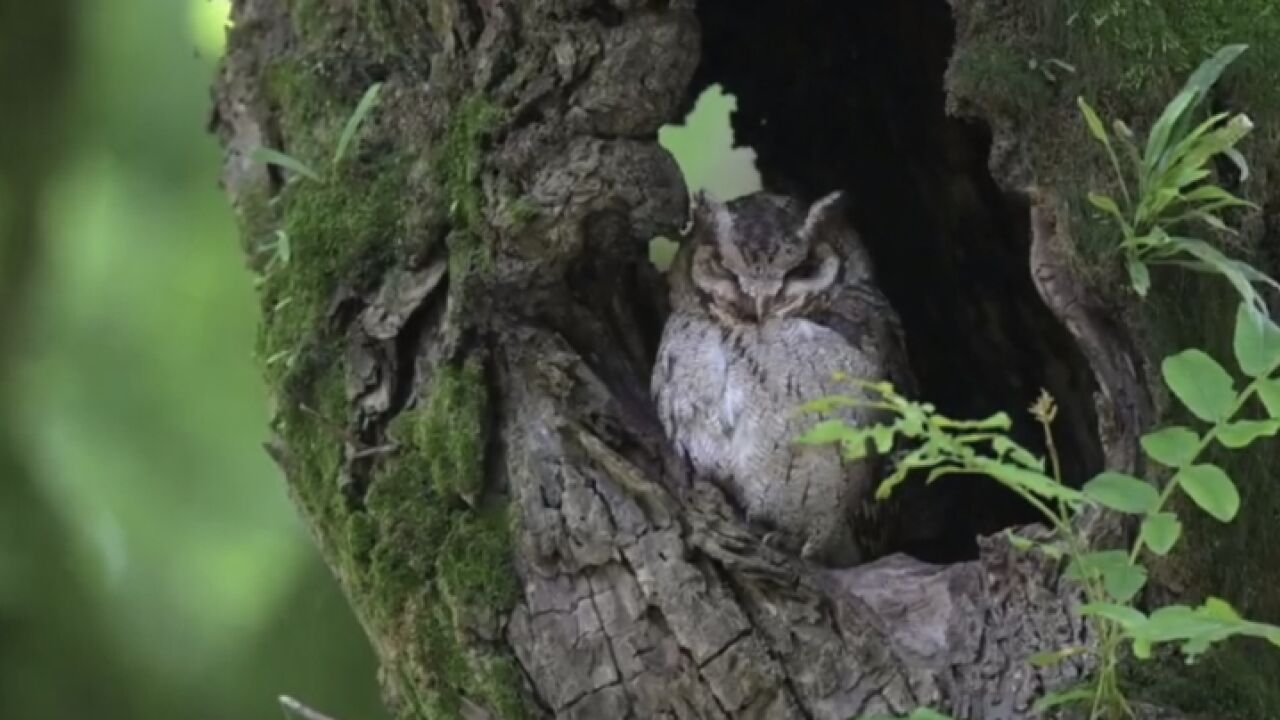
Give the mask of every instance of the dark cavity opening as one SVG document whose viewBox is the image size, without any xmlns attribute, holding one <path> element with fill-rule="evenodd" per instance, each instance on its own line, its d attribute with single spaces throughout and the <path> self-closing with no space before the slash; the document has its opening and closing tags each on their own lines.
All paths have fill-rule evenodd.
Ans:
<svg viewBox="0 0 1280 720">
<path fill-rule="evenodd" d="M 703 57 L 689 101 L 715 82 L 738 99 L 733 125 L 738 143 L 754 148 L 765 188 L 811 200 L 839 187 L 852 194 L 852 221 L 870 248 L 882 288 L 902 316 L 921 395 L 953 417 L 975 418 L 1006 410 L 1015 420 L 1015 440 L 1043 453 L 1042 432 L 1026 411 L 1044 387 L 1062 406 L 1054 429 L 1067 480 L 1077 485 L 1102 467 L 1092 403 L 1095 382 L 1082 354 L 1036 293 L 1028 270 L 1029 230 L 1027 202 L 1002 192 L 986 168 L 991 135 L 983 124 L 946 115 L 943 78 L 954 42 L 954 25 L 946 0 L 792 0 L 708 0 L 697 4 L 703 31 Z M 917 517 L 903 518 L 913 536 L 894 547 L 928 561 L 949 562 L 977 556 L 976 536 L 1040 519 L 1029 506 L 991 480 L 947 478 L 933 486 L 926 500 L 932 510 L 917 515 L 941 520 L 911 528 Z"/>
</svg>

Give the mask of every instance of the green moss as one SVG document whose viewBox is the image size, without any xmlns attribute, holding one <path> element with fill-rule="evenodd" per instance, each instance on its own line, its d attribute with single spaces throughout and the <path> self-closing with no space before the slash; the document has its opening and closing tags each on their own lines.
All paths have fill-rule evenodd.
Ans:
<svg viewBox="0 0 1280 720">
<path fill-rule="evenodd" d="M 510 564 L 510 542 L 509 519 L 504 507 L 464 515 L 454 526 L 440 552 L 439 564 L 440 586 L 453 609 L 455 617 L 463 618 L 486 609 L 510 607 L 515 602 L 517 590 Z"/>
<path fill-rule="evenodd" d="M 322 148 L 332 146 L 332 141 L 336 141 L 337 127 L 341 121 L 334 95 L 300 59 L 274 61 L 264 72 L 264 87 L 269 100 L 278 110 L 278 119 L 281 131 L 288 146 L 283 150 L 317 168 L 328 155 Z"/>
<path fill-rule="evenodd" d="M 958 49 L 951 61 L 954 91 L 964 96 L 972 96 L 983 92 L 983 88 L 994 85 L 1000 87 L 1002 92 L 994 98 L 1002 114 L 1024 115 L 1050 101 L 1053 91 L 1047 77 L 1031 67 L 1032 58 L 1016 49 L 996 44 L 981 44 Z"/>
<path fill-rule="evenodd" d="M 1023 145 L 1034 180 L 1064 190 L 1070 205 L 1072 233 L 1089 260 L 1099 265 L 1111 257 L 1103 252 L 1115 246 L 1114 232 L 1096 218 L 1084 195 L 1091 190 L 1119 195 L 1104 152 L 1087 133 L 1075 105 L 1076 96 L 1086 96 L 1106 120 L 1122 119 L 1143 133 L 1197 65 L 1226 43 L 1247 43 L 1251 48 L 1227 71 L 1217 90 L 1231 107 L 1251 114 L 1261 127 L 1244 149 L 1257 165 L 1278 165 L 1277 140 L 1280 136 L 1280 86 L 1269 77 L 1280 63 L 1280 6 L 1269 0 L 1047 0 L 1033 3 L 993 2 L 972 4 L 965 8 L 948 87 L 962 102 L 990 118 L 1008 118 L 1028 133 Z M 1057 82 L 1037 87 L 1030 64 L 1033 60 L 1043 66 L 1056 59 L 1074 68 L 1075 72 L 1054 72 Z"/>
<path fill-rule="evenodd" d="M 431 396 L 424 411 L 416 415 L 413 431 L 415 444 L 421 448 L 430 465 L 430 473 L 436 480 L 436 486 L 441 493 L 459 497 L 474 505 L 483 487 L 484 477 L 482 463 L 485 452 L 487 409 L 488 405 L 487 388 L 478 363 L 472 363 L 459 370 L 449 369 L 441 372 L 434 381 Z"/>
<path fill-rule="evenodd" d="M 451 237 L 451 270 L 455 279 L 465 277 L 467 269 L 486 265 L 490 256 L 483 243 L 484 213 L 484 198 L 480 182 L 484 156 L 484 143 L 503 121 L 504 113 L 483 96 L 473 95 L 460 101 L 433 156 L 433 166 L 437 181 L 442 188 L 456 231 Z"/>
<path fill-rule="evenodd" d="M 479 186 L 479 176 L 483 161 L 483 143 L 498 126 L 503 118 L 502 111 L 482 96 L 472 95 L 459 102 L 441 142 L 440 150 L 436 157 L 436 170 L 450 200 L 453 216 L 465 229 L 477 231 L 483 224 L 483 199 Z"/>
<path fill-rule="evenodd" d="M 262 287 L 263 317 L 259 346 L 261 357 L 271 359 L 268 376 L 277 380 L 300 350 L 305 336 L 324 325 L 323 317 L 338 287 L 344 283 L 357 287 L 391 259 L 398 225 L 404 174 L 399 162 L 385 160 L 373 168 L 357 168 L 345 163 L 342 172 L 319 181 L 299 180 L 289 184 L 281 199 L 284 208 L 281 232 L 286 235 L 291 249 L 289 262 L 266 275 Z"/>
<path fill-rule="evenodd" d="M 523 718 L 519 673 L 513 662 L 492 640 L 517 599 L 507 504 L 492 497 L 483 503 L 483 464 L 488 400 L 481 364 L 473 361 L 456 368 L 439 368 L 423 405 L 400 414 L 390 431 L 399 446 L 399 454 L 376 470 L 365 500 L 368 528 L 359 523 L 348 524 L 350 547 L 367 547 L 368 562 L 361 593 L 378 625 L 410 634 L 421 654 L 414 662 L 418 673 L 408 684 L 424 690 L 417 713 L 428 718 L 460 718 L 463 698 L 488 706 L 501 718 Z"/>
<path fill-rule="evenodd" d="M 527 701 L 518 690 L 523 684 L 523 675 L 510 657 L 492 656 L 482 659 L 477 672 L 479 690 L 501 717 L 513 720 L 530 717 L 525 705 Z"/>
<path fill-rule="evenodd" d="M 1071 0 L 1065 3 L 1073 19 L 1067 30 L 1067 48 L 1088 83 L 1113 93 L 1145 97 L 1169 98 L 1169 90 L 1179 85 L 1194 67 L 1224 44 L 1245 43 L 1252 47 L 1236 66 L 1234 87 L 1241 90 L 1240 102 L 1253 111 L 1271 113 L 1280 108 L 1280 87 L 1269 78 L 1280 59 L 1280 8 L 1271 0 L 1151 0 L 1147 2 L 1118 2 L 1114 0 Z"/>
<path fill-rule="evenodd" d="M 308 361 L 299 366 L 289 385 L 282 393 L 288 398 L 283 402 L 275 424 L 287 450 L 288 477 L 292 494 L 311 525 L 326 557 L 344 566 L 345 553 L 330 544 L 339 538 L 349 512 L 339 482 L 343 442 L 341 429 L 347 408 L 342 375 L 337 365 Z"/>
</svg>

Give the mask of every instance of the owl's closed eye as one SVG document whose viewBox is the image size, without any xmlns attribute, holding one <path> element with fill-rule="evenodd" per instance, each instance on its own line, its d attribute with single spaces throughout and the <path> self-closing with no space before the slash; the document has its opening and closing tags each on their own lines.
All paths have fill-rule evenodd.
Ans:
<svg viewBox="0 0 1280 720">
<path fill-rule="evenodd" d="M 695 244 L 690 265 L 691 280 L 712 312 L 726 321 L 763 323 L 769 319 L 800 315 L 835 284 L 841 269 L 841 259 L 823 235 L 829 225 L 839 221 L 841 193 L 837 192 L 817 202 L 803 215 L 791 200 L 760 193 L 724 204 L 702 193 L 696 200 L 692 240 Z"/>
</svg>

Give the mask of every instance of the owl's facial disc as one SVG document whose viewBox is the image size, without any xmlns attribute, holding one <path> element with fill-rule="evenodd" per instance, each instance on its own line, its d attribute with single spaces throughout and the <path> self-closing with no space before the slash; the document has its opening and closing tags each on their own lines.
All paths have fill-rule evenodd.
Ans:
<svg viewBox="0 0 1280 720">
<path fill-rule="evenodd" d="M 736 306 L 741 295 L 741 291 L 735 278 L 723 265 L 715 248 L 710 245 L 702 244 L 695 248 L 691 264 L 691 275 L 694 285 L 702 292 L 709 296 L 713 304 L 729 311 L 734 315 L 738 314 Z"/>
<path fill-rule="evenodd" d="M 763 322 L 771 318 L 792 316 L 803 312 L 815 298 L 831 287 L 839 274 L 840 260 L 822 235 L 830 219 L 838 213 L 840 194 L 836 192 L 814 204 L 806 217 L 785 200 L 763 195 L 750 196 L 727 205 L 706 194 L 699 193 L 695 198 L 693 225 L 695 246 L 690 270 L 694 285 L 708 298 L 710 311 L 719 317 L 736 322 Z"/>
<path fill-rule="evenodd" d="M 834 283 L 839 272 L 840 260 L 830 246 L 823 242 L 814 247 L 809 257 L 797 267 L 788 272 L 781 289 L 779 301 L 774 309 L 775 315 L 786 316 L 802 310 L 814 298 L 829 289 Z"/>
</svg>

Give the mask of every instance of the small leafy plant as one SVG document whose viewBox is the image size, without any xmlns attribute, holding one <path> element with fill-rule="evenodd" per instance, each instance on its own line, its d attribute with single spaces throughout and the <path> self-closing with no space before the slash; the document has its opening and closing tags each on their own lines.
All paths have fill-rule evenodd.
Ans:
<svg viewBox="0 0 1280 720">
<path fill-rule="evenodd" d="M 1013 491 L 1043 515 L 1051 531 L 1048 539 L 1035 540 L 1008 533 L 1013 546 L 1067 561 L 1065 576 L 1080 583 L 1088 600 L 1080 612 L 1093 619 L 1098 632 L 1097 647 L 1068 647 L 1031 657 L 1033 664 L 1049 665 L 1077 655 L 1094 654 L 1096 675 L 1080 687 L 1040 698 L 1037 712 L 1064 705 L 1087 703 L 1090 720 L 1134 717 L 1118 679 L 1121 652 L 1127 645 L 1137 659 L 1149 659 L 1155 646 L 1175 642 L 1184 655 L 1193 659 L 1215 643 L 1240 635 L 1260 637 L 1280 647 L 1280 627 L 1245 620 L 1225 601 L 1211 597 L 1201 606 L 1171 605 L 1145 615 L 1134 602 L 1147 581 L 1144 553 L 1166 556 L 1182 537 L 1182 523 L 1169 502 L 1179 492 L 1218 521 L 1230 522 L 1240 510 L 1240 495 L 1224 469 L 1202 459 L 1213 445 L 1236 451 L 1280 431 L 1280 328 L 1242 303 L 1237 314 L 1234 342 L 1235 359 L 1246 380 L 1240 389 L 1230 373 L 1208 354 L 1192 348 L 1169 357 L 1161 364 L 1164 381 L 1175 397 L 1201 422 L 1201 427 L 1170 426 L 1144 436 L 1140 444 L 1151 459 L 1174 473 L 1163 489 L 1144 479 L 1117 472 L 1102 472 L 1077 490 L 1064 483 L 1050 427 L 1057 413 L 1053 400 L 1045 393 L 1029 410 L 1043 428 L 1048 457 L 1041 457 L 1010 439 L 1011 418 L 1002 412 L 982 420 L 956 420 L 940 414 L 934 406 L 900 397 L 891 385 L 845 378 L 858 392 L 820 399 L 805 406 L 806 411 L 828 413 L 847 407 L 872 407 L 892 414 L 892 423 L 857 428 L 839 419 L 823 420 L 797 441 L 806 444 L 838 443 L 846 458 L 860 459 L 873 449 L 882 454 L 905 446 L 896 471 L 877 488 L 877 499 L 887 498 L 912 472 L 925 472 L 928 484 L 948 475 L 986 475 Z M 1095 549 L 1074 520 L 1088 506 L 1141 517 L 1141 528 L 1130 548 Z M 1242 416 L 1256 405 L 1265 420 Z M 936 713 L 912 716 L 934 720 L 945 717 Z"/>
<path fill-rule="evenodd" d="M 1113 220 L 1122 235 L 1121 249 L 1132 286 L 1139 296 L 1146 297 L 1151 283 L 1149 266 L 1155 264 L 1178 265 L 1223 275 L 1255 312 L 1265 315 L 1268 309 L 1254 286 L 1260 283 L 1280 289 L 1280 284 L 1245 262 L 1233 258 L 1206 241 L 1186 236 L 1186 227 L 1195 222 L 1221 233 L 1236 233 L 1219 215 L 1224 209 L 1257 207 L 1212 182 L 1212 163 L 1221 156 L 1233 162 L 1243 180 L 1249 177 L 1248 163 L 1235 147 L 1254 126 L 1246 114 L 1216 113 L 1195 125 L 1196 112 L 1225 69 L 1248 48 L 1244 45 L 1230 45 L 1202 63 L 1154 123 L 1141 150 L 1135 133 L 1121 120 L 1112 122 L 1116 144 L 1096 111 L 1081 97 L 1077 101 L 1091 135 L 1105 148 L 1119 186 L 1120 198 L 1090 192 L 1089 201 Z M 1130 170 L 1127 174 L 1115 145 L 1119 144 Z"/>
<path fill-rule="evenodd" d="M 1190 660 L 1232 636 L 1253 636 L 1280 646 L 1280 627 L 1245 620 L 1225 601 L 1211 596 L 1200 606 L 1170 605 L 1146 614 L 1134 605 L 1148 578 L 1143 555 L 1167 556 L 1179 542 L 1184 526 L 1169 502 L 1179 493 L 1220 522 L 1231 522 L 1242 504 L 1236 485 L 1222 468 L 1201 458 L 1213 446 L 1237 451 L 1280 431 L 1280 332 L 1255 284 L 1280 288 L 1280 284 L 1247 263 L 1232 258 L 1210 243 L 1182 234 L 1193 221 L 1222 233 L 1235 233 L 1217 213 L 1231 208 L 1256 207 L 1211 182 L 1212 163 L 1221 156 L 1236 164 L 1242 181 L 1248 178 L 1248 164 L 1235 147 L 1254 127 L 1245 114 L 1217 113 L 1193 126 L 1195 113 L 1227 66 L 1247 48 L 1234 44 L 1220 50 L 1198 68 L 1152 126 L 1142 150 L 1130 128 L 1118 119 L 1111 125 L 1131 171 L 1128 176 L 1100 116 L 1082 97 L 1077 102 L 1091 134 L 1106 150 L 1119 185 L 1120 198 L 1090 192 L 1089 202 L 1113 219 L 1123 238 L 1119 246 L 1134 290 L 1144 298 L 1150 289 L 1149 265 L 1164 264 L 1224 275 L 1240 295 L 1233 345 L 1235 359 L 1245 379 L 1242 389 L 1224 367 L 1202 350 L 1190 349 L 1164 359 L 1161 375 L 1171 392 L 1201 425 L 1162 428 L 1140 438 L 1146 456 L 1173 474 L 1163 487 L 1125 473 L 1102 472 L 1077 490 L 1064 484 L 1051 428 L 1058 410 L 1046 392 L 1029 410 L 1044 431 L 1047 460 L 1010 439 L 1011 419 L 1003 412 L 981 420 L 955 420 L 940 414 L 932 404 L 911 401 L 897 394 L 892 385 L 845 378 L 857 390 L 855 394 L 819 399 L 804 409 L 825 414 L 846 407 L 874 407 L 896 418 L 892 423 L 858 429 L 838 419 L 821 421 L 798 442 L 810 444 L 838 443 L 846 457 L 858 460 L 873 449 L 883 455 L 904 444 L 896 471 L 878 487 L 877 498 L 884 499 L 913 472 L 927 471 L 927 484 L 949 475 L 986 475 L 1013 491 L 1043 515 L 1051 531 L 1045 540 L 1006 534 L 1013 547 L 1067 562 L 1064 575 L 1080 584 L 1087 600 L 1080 613 L 1092 619 L 1098 635 L 1096 645 L 1047 651 L 1028 658 L 1033 665 L 1045 666 L 1090 654 L 1097 672 L 1078 687 L 1047 695 L 1036 702 L 1035 711 L 1086 704 L 1088 720 L 1117 720 L 1136 717 L 1119 682 L 1120 652 L 1127 647 L 1140 660 L 1149 659 L 1156 645 L 1173 644 Z M 1140 530 L 1129 548 L 1094 548 L 1076 520 L 1085 508 L 1140 516 Z M 952 720 L 935 710 L 920 708 L 907 720 Z"/>
<path fill-rule="evenodd" d="M 340 165 L 363 124 L 375 107 L 383 83 L 374 83 L 364 93 L 341 131 L 330 162 L 325 170 L 330 173 Z M 275 271 L 288 266 L 292 258 L 292 244 L 288 233 L 281 229 L 275 229 L 274 239 L 258 248 L 257 252 L 270 256 L 255 281 L 256 285 L 261 286 Z M 287 169 L 299 177 L 316 182 L 324 182 L 326 177 L 302 161 L 281 151 L 266 147 L 257 147 L 249 154 L 253 160 Z M 266 358 L 264 364 L 269 367 L 281 363 L 291 367 L 296 354 L 296 350 L 281 350 Z M 290 296 L 277 302 L 274 310 L 278 311 L 293 300 Z"/>
<path fill-rule="evenodd" d="M 360 128 L 375 106 L 383 83 L 374 83 L 365 92 L 346 122 L 337 142 L 329 167 L 331 169 L 339 166 Z M 252 152 L 250 157 L 256 161 L 281 167 L 291 171 L 302 177 L 318 182 L 322 180 L 322 175 L 302 161 L 281 151 L 266 147 L 257 147 Z"/>
</svg>

